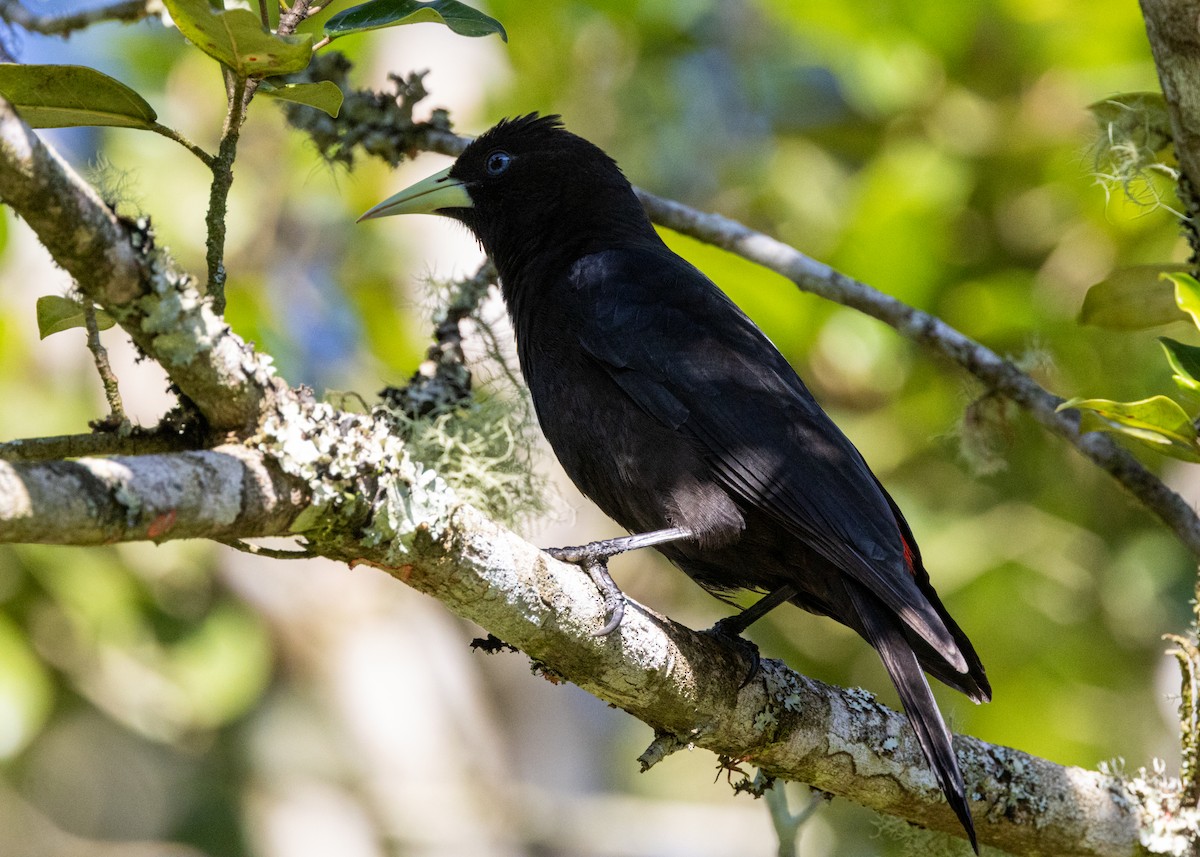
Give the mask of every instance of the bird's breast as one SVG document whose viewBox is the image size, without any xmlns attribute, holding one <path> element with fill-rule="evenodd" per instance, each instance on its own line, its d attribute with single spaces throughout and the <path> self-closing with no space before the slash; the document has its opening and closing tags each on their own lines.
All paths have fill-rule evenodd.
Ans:
<svg viewBox="0 0 1200 857">
<path fill-rule="evenodd" d="M 553 335 L 537 336 L 538 331 L 518 331 L 518 354 L 540 425 L 551 448 L 572 482 L 608 515 L 631 532 L 644 532 L 674 526 L 687 526 L 718 541 L 727 541 L 742 530 L 741 516 L 733 502 L 717 484 L 693 441 L 645 412 L 613 380 L 606 369 L 587 353 L 561 328 Z"/>
</svg>

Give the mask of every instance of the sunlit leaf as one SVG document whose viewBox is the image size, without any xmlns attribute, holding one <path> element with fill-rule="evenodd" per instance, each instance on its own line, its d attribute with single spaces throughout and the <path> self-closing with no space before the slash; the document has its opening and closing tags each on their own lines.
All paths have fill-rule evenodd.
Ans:
<svg viewBox="0 0 1200 857">
<path fill-rule="evenodd" d="M 1197 445 L 1197 432 L 1191 418 L 1176 402 L 1164 396 L 1156 396 L 1144 400 L 1133 402 L 1119 402 L 1101 399 L 1073 399 L 1060 405 L 1058 410 L 1077 409 L 1081 414 L 1081 431 L 1109 431 L 1129 438 L 1162 454 L 1189 461 L 1200 462 L 1200 449 Z"/>
<path fill-rule="evenodd" d="M 265 30 L 258 15 L 244 8 L 213 12 L 207 0 L 163 0 L 172 18 L 182 33 L 202 51 L 232 69 L 237 76 L 245 78 L 294 73 L 306 68 L 312 56 L 312 34 L 281 36 Z"/>
<path fill-rule="evenodd" d="M 370 0 L 372 1 L 346 10 L 330 18 L 324 25 L 324 33 L 332 39 L 352 33 L 393 26 L 425 22 L 441 22 L 458 35 L 480 37 L 496 33 L 507 43 L 507 33 L 499 21 L 455 0 L 432 0 L 425 2 L 418 0 Z"/>
<path fill-rule="evenodd" d="M 119 81 L 92 68 L 75 65 L 32 65 L 5 63 L 0 65 L 0 91 L 29 125 L 38 128 L 86 126 L 108 126 L 148 129 L 155 124 L 156 114 L 153 108 L 135 91 Z"/>
<path fill-rule="evenodd" d="M 327 81 L 278 85 L 265 81 L 260 86 L 258 92 L 263 95 L 290 102 L 306 105 L 323 111 L 332 117 L 337 117 L 343 101 L 343 92 L 334 82 Z"/>
<path fill-rule="evenodd" d="M 1181 271 L 1181 264 L 1134 266 L 1117 270 L 1104 280 L 1092 286 L 1085 296 L 1079 316 L 1079 322 L 1108 329 L 1123 330 L 1136 330 L 1157 326 L 1181 320 L 1172 285 L 1162 275 Z"/>
<path fill-rule="evenodd" d="M 63 296 L 51 295 L 37 298 L 36 313 L 40 339 L 44 339 L 51 334 L 86 325 L 84 307 L 80 302 Z M 95 316 L 98 328 L 102 330 L 110 328 L 115 324 L 115 320 L 103 310 L 95 309 Z"/>
<path fill-rule="evenodd" d="M 1200 392 L 1200 347 L 1187 345 L 1167 337 L 1160 337 L 1159 340 L 1166 354 L 1169 363 L 1174 373 L 1173 380 L 1183 389 L 1194 392 Z"/>
<path fill-rule="evenodd" d="M 1200 328 L 1200 283 L 1191 274 L 1176 272 L 1174 273 L 1163 273 L 1163 278 L 1174 284 L 1174 297 L 1178 308 L 1188 314 L 1196 325 Z"/>
</svg>

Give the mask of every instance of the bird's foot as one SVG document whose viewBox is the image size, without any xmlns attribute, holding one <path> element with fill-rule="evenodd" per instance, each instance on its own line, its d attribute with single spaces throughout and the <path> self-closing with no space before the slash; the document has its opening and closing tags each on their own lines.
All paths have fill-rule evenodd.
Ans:
<svg viewBox="0 0 1200 857">
<path fill-rule="evenodd" d="M 609 575 L 607 563 L 612 556 L 629 551 L 694 538 L 692 531 L 686 528 L 673 527 L 654 531 L 593 542 L 582 546 L 545 549 L 554 558 L 581 566 L 589 575 L 603 596 L 609 619 L 595 635 L 605 636 L 613 632 L 622 623 L 625 601 L 623 594 Z"/>
<path fill-rule="evenodd" d="M 744 627 L 740 621 L 741 613 L 718 621 L 710 628 L 702 632 L 706 635 L 720 640 L 732 646 L 745 656 L 749 664 L 747 672 L 739 685 L 739 690 L 743 688 L 756 677 L 760 670 L 761 662 L 760 650 L 756 644 L 740 635 Z"/>
<path fill-rule="evenodd" d="M 607 569 L 607 562 L 612 554 L 604 549 L 604 543 L 596 542 L 581 546 L 558 548 L 549 548 L 545 551 L 558 560 L 578 565 L 586 571 L 604 599 L 606 614 L 609 618 L 602 628 L 594 632 L 594 636 L 607 636 L 617 629 L 622 622 L 625 606 L 625 600 L 622 592 L 613 580 Z"/>
</svg>

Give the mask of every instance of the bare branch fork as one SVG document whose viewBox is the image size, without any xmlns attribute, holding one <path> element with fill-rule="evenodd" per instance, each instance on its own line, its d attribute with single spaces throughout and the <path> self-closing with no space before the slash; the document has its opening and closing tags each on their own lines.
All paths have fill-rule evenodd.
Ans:
<svg viewBox="0 0 1200 857">
<path fill-rule="evenodd" d="M 602 599 L 576 567 L 559 563 L 454 498 L 433 474 L 414 465 L 380 416 L 341 413 L 286 387 L 263 357 L 230 331 L 141 226 L 120 219 L 6 106 L 0 104 L 0 197 L 28 222 L 57 261 L 76 278 L 81 292 L 111 313 L 143 351 L 159 362 L 207 422 L 210 438 L 229 440 L 207 451 L 63 462 L 0 462 L 0 541 L 90 544 L 120 540 L 206 537 L 224 540 L 303 532 L 315 553 L 352 563 L 378 566 L 526 651 L 537 663 L 644 720 L 658 736 L 643 758 L 648 765 L 689 744 L 755 763 L 770 774 L 805 782 L 935 830 L 958 830 L 924 764 L 906 721 L 861 691 L 830 688 L 768 660 L 759 679 L 739 689 L 745 669 L 736 652 L 633 604 L 617 633 L 600 639 L 591 632 L 603 622 Z M 1135 855 L 1149 825 L 1151 799 L 1117 778 L 1058 765 L 963 736 L 956 739 L 984 841 L 1021 854 Z M 645 195 L 654 219 L 783 270 L 798 284 L 883 318 L 907 335 L 951 356 L 987 383 L 1034 411 L 1052 412 L 1057 400 L 1000 358 L 938 321 L 832 271 L 793 250 L 741 225 Z M 1174 508 L 1175 494 L 1131 490 L 1174 526 L 1195 550 L 1197 521 Z M 1155 479 L 1105 438 L 1095 438 L 1122 484 Z M 1056 431 L 1085 451 L 1090 442 L 1066 421 Z"/>
</svg>

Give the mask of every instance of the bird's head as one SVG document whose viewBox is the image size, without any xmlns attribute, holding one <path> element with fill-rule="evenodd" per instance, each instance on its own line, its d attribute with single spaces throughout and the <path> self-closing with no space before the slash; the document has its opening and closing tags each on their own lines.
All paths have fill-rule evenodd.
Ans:
<svg viewBox="0 0 1200 857">
<path fill-rule="evenodd" d="M 526 264 L 532 257 L 548 253 L 567 262 L 634 236 L 654 233 L 631 187 L 614 161 L 597 146 L 567 131 L 557 115 L 541 117 L 537 113 L 502 121 L 473 141 L 449 168 L 401 191 L 366 212 L 359 220 L 409 213 L 429 213 L 452 217 L 468 226 L 505 275 Z"/>
</svg>

